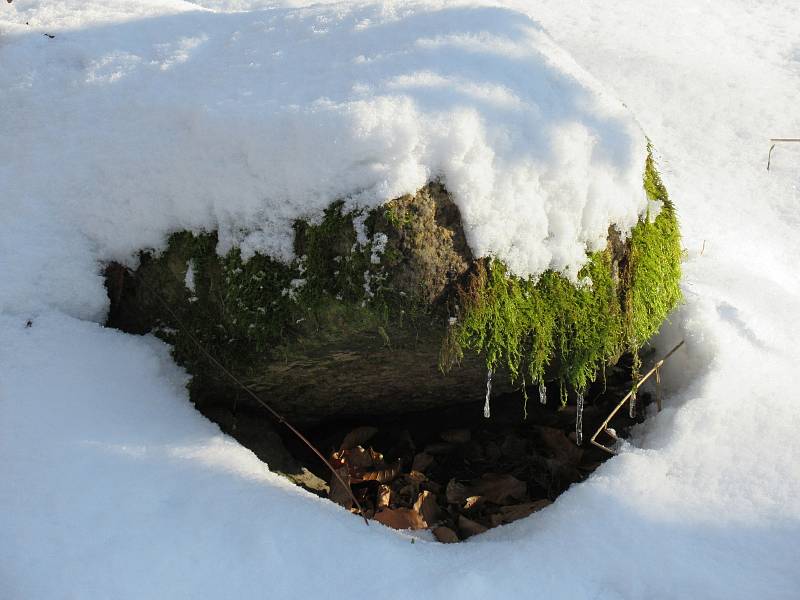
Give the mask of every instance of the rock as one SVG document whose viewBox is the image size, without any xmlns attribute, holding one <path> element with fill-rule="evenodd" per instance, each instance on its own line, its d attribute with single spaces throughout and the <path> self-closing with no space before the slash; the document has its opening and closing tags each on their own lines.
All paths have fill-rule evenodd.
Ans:
<svg viewBox="0 0 800 600">
<path fill-rule="evenodd" d="M 256 404 L 200 352 L 187 333 L 191 333 L 212 355 L 273 408 L 293 423 L 310 424 L 334 415 L 338 417 L 389 414 L 456 404 L 480 398 L 485 372 L 482 358 L 468 354 L 445 375 L 440 368 L 440 355 L 448 329 L 452 290 L 474 262 L 463 232 L 459 211 L 441 184 L 431 183 L 415 194 L 398 198 L 386 206 L 363 215 L 368 241 L 360 240 L 353 223 L 356 215 L 344 213 L 341 203 L 334 203 L 319 226 L 297 221 L 295 228 L 295 253 L 302 258 L 289 265 L 258 254 L 245 263 L 236 249 L 224 257 L 216 256 L 216 235 L 175 234 L 161 256 L 143 253 L 139 269 L 133 275 L 112 264 L 107 279 L 112 304 L 108 324 L 135 333 L 151 331 L 174 345 L 176 358 L 193 373 L 192 397 L 200 410 L 236 393 L 243 404 Z M 186 270 L 193 264 L 193 291 L 185 288 Z M 511 389 L 499 376 L 495 387 Z"/>
<path fill-rule="evenodd" d="M 192 374 L 191 397 L 200 411 L 209 414 L 237 397 L 239 405 L 265 410 L 242 389 L 242 384 L 289 421 L 301 425 L 337 418 L 389 415 L 482 400 L 489 356 L 534 358 L 536 364 L 492 364 L 494 392 L 512 390 L 511 374 L 528 367 L 530 379 L 559 378 L 573 388 L 586 386 L 599 368 L 616 360 L 621 350 L 633 350 L 655 331 L 679 298 L 680 242 L 673 208 L 648 156 L 645 181 L 648 194 L 664 206 L 654 221 L 642 220 L 625 241 L 610 223 L 607 248 L 590 255 L 581 276 L 593 285 L 579 286 L 550 270 L 535 281 L 509 275 L 500 261 L 471 255 L 457 206 L 438 181 L 369 211 L 346 212 L 344 201 L 334 201 L 317 222 L 295 222 L 294 259 L 289 263 L 258 254 L 245 260 L 237 247 L 219 257 L 216 234 L 175 233 L 163 254 L 141 253 L 139 269 L 132 273 L 113 263 L 106 271 L 111 306 L 108 325 L 136 333 L 151 332 L 173 345 L 175 358 Z M 237 381 L 208 359 L 209 352 Z M 464 431 L 448 434 L 451 440 L 463 439 Z"/>
</svg>

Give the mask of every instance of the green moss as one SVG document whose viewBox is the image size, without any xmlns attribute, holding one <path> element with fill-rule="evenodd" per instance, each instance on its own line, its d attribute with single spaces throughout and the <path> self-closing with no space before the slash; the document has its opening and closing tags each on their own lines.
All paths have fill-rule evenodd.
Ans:
<svg viewBox="0 0 800 600">
<path fill-rule="evenodd" d="M 144 310 L 156 317 L 158 335 L 174 345 L 176 357 L 194 375 L 202 374 L 207 361 L 194 339 L 231 370 L 262 369 L 269 361 L 301 362 L 305 357 L 350 351 L 354 342 L 361 348 L 413 348 L 421 340 L 444 338 L 440 360 L 443 371 L 460 361 L 466 352 L 481 354 L 489 370 L 508 370 L 513 381 L 555 379 L 583 391 L 609 363 L 617 360 L 623 352 L 637 353 L 680 300 L 680 239 L 675 212 L 648 152 L 643 183 L 649 197 L 662 205 L 655 219 L 646 214 L 624 242 L 611 230 L 607 249 L 590 254 L 576 284 L 550 270 L 534 280 L 511 276 L 499 260 L 483 259 L 472 261 L 455 207 L 443 208 L 447 194 L 441 184 L 431 184 L 426 194 L 399 198 L 369 213 L 346 212 L 342 201 L 329 206 L 319 223 L 297 222 L 294 227 L 296 260 L 288 264 L 258 254 L 245 260 L 238 248 L 218 257 L 216 234 L 173 234 L 167 250 L 159 256 L 145 255 L 138 276 L 148 282 L 143 288 Z M 381 260 L 374 260 L 372 241 L 360 245 L 353 220 L 361 220 L 369 239 L 384 232 Z M 194 269 L 194 292 L 183 285 L 188 264 Z M 458 316 L 454 325 L 445 325 L 450 315 Z"/>
<path fill-rule="evenodd" d="M 218 360 L 241 373 L 243 365 L 263 364 L 262 359 L 286 360 L 350 335 L 365 333 L 376 336 L 381 345 L 389 345 L 398 328 L 412 325 L 412 319 L 422 314 L 415 302 L 385 284 L 384 264 L 372 262 L 372 242 L 358 244 L 353 220 L 362 213 L 344 211 L 343 203 L 337 202 L 328 207 L 319 223 L 295 222 L 295 259 L 289 265 L 257 253 L 245 261 L 237 247 L 222 256 L 217 255 L 217 234 L 175 233 L 169 240 L 167 250 L 160 255 L 145 254 L 137 276 L 146 283 L 141 288 L 142 311 L 156 324 L 155 333 L 173 345 L 176 359 L 195 375 L 208 360 L 192 338 L 196 340 Z M 191 292 L 184 285 L 186 270 L 191 263 L 194 273 L 195 292 Z M 375 215 L 365 215 L 368 234 L 374 234 Z"/>
<path fill-rule="evenodd" d="M 661 210 L 654 220 L 649 213 L 633 230 L 631 237 L 631 252 L 630 289 L 628 295 L 628 309 L 627 336 L 631 348 L 638 348 L 658 331 L 662 322 L 682 298 L 680 287 L 682 248 L 677 218 L 674 207 L 648 152 L 644 181 L 644 186 L 649 198 L 661 202 Z"/>
<path fill-rule="evenodd" d="M 485 354 L 487 367 L 493 371 L 505 367 L 515 381 L 523 376 L 542 381 L 549 370 L 556 366 L 558 377 L 583 390 L 605 362 L 620 353 L 622 328 L 620 304 L 612 278 L 610 251 L 594 253 L 580 275 L 592 282 L 578 287 L 558 273 L 547 271 L 536 281 L 508 275 L 502 263 L 498 260 L 482 262 L 472 280 L 472 287 L 463 294 L 464 318 L 456 326 L 458 346 Z"/>
<path fill-rule="evenodd" d="M 479 261 L 469 283 L 460 290 L 461 316 L 443 344 L 443 365 L 445 369 L 467 349 L 484 355 L 488 369 L 506 368 L 514 381 L 527 376 L 536 381 L 554 377 L 582 392 L 595 379 L 606 364 L 615 362 L 624 350 L 637 355 L 639 348 L 654 334 L 681 298 L 679 285 L 681 253 L 680 238 L 675 212 L 648 151 L 643 184 L 650 198 L 662 204 L 657 218 L 651 220 L 649 213 L 633 228 L 626 251 L 619 251 L 612 235 L 607 249 L 590 254 L 586 265 L 579 274 L 582 285 L 575 285 L 559 273 L 548 271 L 535 280 L 509 275 L 500 260 Z"/>
</svg>

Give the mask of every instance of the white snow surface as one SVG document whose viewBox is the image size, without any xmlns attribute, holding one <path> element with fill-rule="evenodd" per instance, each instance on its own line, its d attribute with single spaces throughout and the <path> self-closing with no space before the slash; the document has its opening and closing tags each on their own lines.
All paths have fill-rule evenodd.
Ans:
<svg viewBox="0 0 800 600">
<path fill-rule="evenodd" d="M 797 598 L 800 594 L 800 441 L 800 405 L 794 375 L 800 359 L 800 286 L 796 278 L 800 241 L 800 147 L 777 146 L 769 174 L 765 169 L 768 138 L 800 136 L 800 7 L 794 0 L 650 1 L 508 1 L 503 7 L 426 3 L 334 4 L 300 8 L 264 2 L 82 2 L 13 2 L 0 13 L 0 598 L 513 598 Z M 361 193 L 352 201 L 369 205 L 438 173 L 452 186 L 469 224 L 471 244 L 510 259 L 522 271 L 572 262 L 574 249 L 591 243 L 593 221 L 618 209 L 635 216 L 638 199 L 608 201 L 602 194 L 639 183 L 642 139 L 633 120 L 592 82 L 594 76 L 621 98 L 661 152 L 660 168 L 681 217 L 687 256 L 683 304 L 656 342 L 662 352 L 682 337 L 688 342 L 666 369 L 666 409 L 640 427 L 624 451 L 539 514 L 453 546 L 415 540 L 374 523 L 369 527 L 340 508 L 289 485 L 194 410 L 183 387 L 186 379 L 161 342 L 100 327 L 107 306 L 97 260 L 127 259 L 138 245 L 161 246 L 169 227 L 223 228 L 229 241 L 286 252 L 279 232 L 302 204 L 312 215 L 329 195 Z M 586 76 L 543 34 L 540 25 L 592 75 Z M 574 248 L 540 237 L 573 234 Z M 548 104 L 553 85 L 567 105 Z M 536 209 L 544 221 L 529 228 Z"/>
<path fill-rule="evenodd" d="M 587 252 L 604 246 L 609 222 L 628 230 L 647 206 L 641 183 L 645 152 L 645 134 L 619 100 L 606 93 L 524 13 L 498 7 L 455 6 L 450 3 L 368 4 L 273 8 L 244 12 L 213 12 L 180 2 L 139 6 L 131 16 L 128 4 L 16 2 L 4 10 L 0 62 L 0 103 L 16 107 L 0 123 L 0 152 L 5 158 L 0 177 L 3 194 L 48 219 L 33 218 L 62 230 L 38 234 L 74 238 L 66 243 L 71 251 L 103 260 L 130 260 L 141 247 L 161 247 L 170 232 L 181 229 L 220 230 L 220 253 L 237 244 L 247 257 L 257 250 L 286 259 L 292 258 L 292 222 L 299 217 L 315 220 L 334 199 L 346 198 L 350 207 L 369 207 L 417 189 L 437 177 L 446 184 L 460 207 L 468 240 L 476 256 L 498 255 L 516 273 L 533 276 L 551 267 L 575 277 Z M 0 305 L 19 305 L 21 293 L 33 296 L 64 243 L 19 258 L 27 264 L 0 299 Z M 96 283 L 74 270 L 61 280 L 51 280 L 47 303 L 60 307 L 56 297 L 67 291 L 77 316 L 96 314 Z M 19 249 L 18 237 L 31 238 L 28 215 L 17 215 L 24 225 L 3 218 L 5 239 Z"/>
</svg>

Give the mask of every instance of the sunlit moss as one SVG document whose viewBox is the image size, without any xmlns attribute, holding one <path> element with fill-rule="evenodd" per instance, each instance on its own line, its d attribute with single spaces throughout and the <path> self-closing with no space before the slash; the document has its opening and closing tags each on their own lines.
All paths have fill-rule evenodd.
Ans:
<svg viewBox="0 0 800 600">
<path fill-rule="evenodd" d="M 506 368 L 513 380 L 556 378 L 578 390 L 583 390 L 595 379 L 606 364 L 615 362 L 624 350 L 636 354 L 643 344 L 656 333 L 668 314 L 680 302 L 681 244 L 675 211 L 648 152 L 643 185 L 650 199 L 661 203 L 659 214 L 653 220 L 647 213 L 632 230 L 625 252 L 616 258 L 611 235 L 608 249 L 588 255 L 588 262 L 579 274 L 580 285 L 575 285 L 559 273 L 548 271 L 535 280 L 508 275 L 502 261 L 480 260 L 467 284 L 460 289 L 461 316 L 443 345 L 443 369 L 468 350 L 483 354 L 488 369 Z"/>
<path fill-rule="evenodd" d="M 607 249 L 589 254 L 576 284 L 552 270 L 533 280 L 512 276 L 499 259 L 473 259 L 464 248 L 444 261 L 464 260 L 469 269 L 445 284 L 431 267 L 441 258 L 431 245 L 447 231 L 425 226 L 425 213 L 432 222 L 445 188 L 436 183 L 420 205 L 410 195 L 365 214 L 345 211 L 343 202 L 332 203 L 318 223 L 295 222 L 295 259 L 289 264 L 258 254 L 245 261 L 237 248 L 218 256 L 216 234 L 173 234 L 166 251 L 158 256 L 144 255 L 138 276 L 148 282 L 142 293 L 144 308 L 157 323 L 156 333 L 174 345 L 176 358 L 196 375 L 207 362 L 195 340 L 222 362 L 241 372 L 266 360 L 284 360 L 371 335 L 385 348 L 404 338 L 412 346 L 419 337 L 443 336 L 440 365 L 445 372 L 468 352 L 480 354 L 489 370 L 506 370 L 515 382 L 552 379 L 582 391 L 601 373 L 606 364 L 615 362 L 623 352 L 635 353 L 654 334 L 680 299 L 680 238 L 675 211 L 648 152 L 643 183 L 650 199 L 661 204 L 656 218 L 645 214 L 625 241 L 611 228 Z M 384 250 L 379 257 L 373 253 L 374 235 L 382 233 Z M 194 270 L 194 291 L 183 285 L 188 265 Z M 354 219 L 361 221 L 361 241 L 354 226 Z"/>
</svg>

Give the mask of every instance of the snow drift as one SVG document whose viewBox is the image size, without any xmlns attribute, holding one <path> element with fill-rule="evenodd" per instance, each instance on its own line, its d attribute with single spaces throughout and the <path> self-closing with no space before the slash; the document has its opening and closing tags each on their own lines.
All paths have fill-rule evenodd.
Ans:
<svg viewBox="0 0 800 600">
<path fill-rule="evenodd" d="M 785 147 L 766 174 L 766 136 L 799 132 L 800 47 L 792 24 L 800 22 L 796 2 L 699 4 L 688 0 L 617 3 L 514 2 L 519 11 L 452 9 L 437 25 L 428 5 L 333 6 L 236 14 L 202 12 L 184 2 L 17 2 L 0 8 L 0 307 L 0 596 L 9 598 L 92 597 L 332 597 L 795 598 L 800 585 L 795 562 L 800 530 L 796 372 L 800 287 L 795 274 L 799 240 L 797 152 Z M 542 222 L 530 229 L 532 242 L 555 264 L 571 264 L 571 253 L 591 242 L 594 219 L 611 205 L 590 203 L 588 169 L 599 168 L 599 191 L 638 185 L 641 136 L 626 115 L 587 92 L 524 12 L 533 11 L 560 43 L 624 97 L 664 155 L 662 173 L 681 214 L 687 249 L 685 306 L 664 335 L 664 346 L 679 336 L 688 340 L 666 378 L 675 384 L 664 412 L 644 425 L 625 451 L 541 513 L 453 548 L 418 542 L 379 526 L 369 527 L 336 507 L 289 487 L 190 408 L 180 372 L 159 342 L 110 331 L 84 319 L 102 319 L 107 303 L 97 270 L 97 258 L 128 258 L 133 247 L 161 243 L 166 229 L 221 226 L 233 242 L 286 249 L 278 233 L 301 204 L 313 211 L 326 193 L 362 192 L 353 201 L 374 202 L 384 192 L 436 173 L 465 186 L 472 172 L 465 165 L 491 165 L 495 175 L 472 193 L 498 193 L 532 184 L 558 198 L 558 160 L 574 168 L 562 181 L 577 195 L 566 224 L 559 225 L 558 206 L 543 202 L 487 204 L 459 194 L 473 223 L 472 244 L 507 256 L 521 271 L 538 269 L 516 240 L 537 211 L 568 245 L 549 248 Z M 552 139 L 527 136 L 519 106 L 536 118 L 527 58 L 512 58 L 521 46 L 539 69 L 576 94 L 565 107 L 540 106 L 544 114 L 567 116 L 575 139 L 597 137 L 598 156 L 560 154 Z M 286 92 L 247 76 L 274 64 L 270 51 L 321 52 L 319 65 L 343 67 L 348 75 L 322 69 L 312 77 L 339 81 L 317 105 L 320 86 L 300 84 L 298 72 L 285 69 Z M 359 123 L 368 100 L 376 111 L 359 136 L 269 139 L 254 114 L 281 124 L 310 122 L 328 133 Z M 373 91 L 352 87 L 379 63 L 381 43 L 398 52 Z M 440 44 L 442 56 L 462 56 L 437 78 L 416 39 Z M 294 170 L 301 147 L 330 171 Z M 612 208 L 636 214 L 642 197 L 625 193 Z M 331 176 L 337 166 L 351 168 L 353 190 Z M 253 3 L 219 1 L 207 4 L 244 10 Z M 268 206 L 277 207 L 274 220 L 259 234 Z M 435 127 L 441 136 L 418 135 L 421 125 Z M 269 98 L 298 106 L 276 111 Z M 480 45 L 483 31 L 504 39 Z M 434 146 L 410 153 L 421 138 Z M 274 43 L 264 41 L 273 16 Z"/>
</svg>

